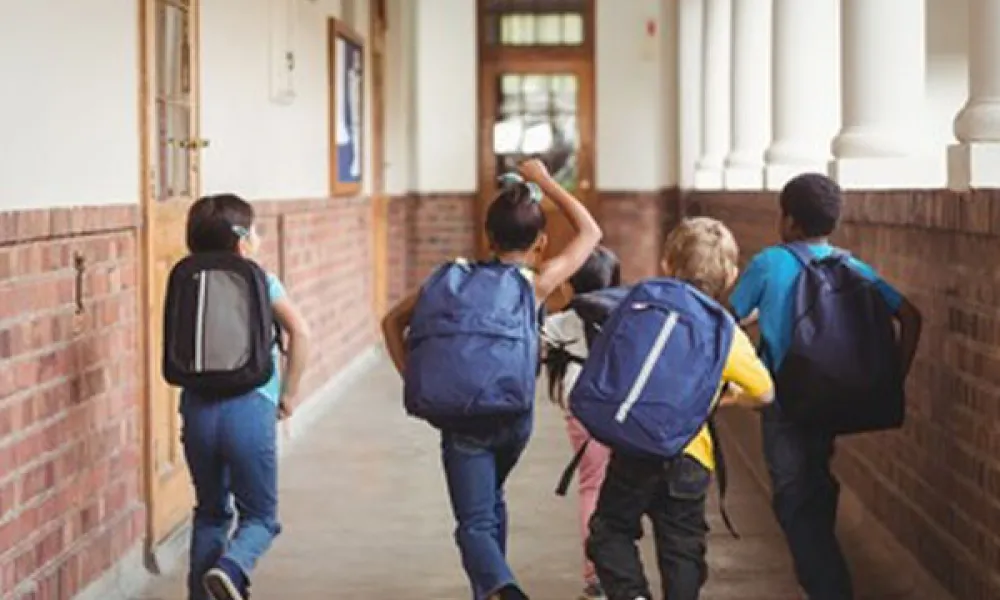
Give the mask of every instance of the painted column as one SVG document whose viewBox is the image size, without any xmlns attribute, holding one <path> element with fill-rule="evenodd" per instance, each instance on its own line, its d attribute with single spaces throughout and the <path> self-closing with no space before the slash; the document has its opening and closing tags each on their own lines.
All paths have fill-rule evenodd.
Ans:
<svg viewBox="0 0 1000 600">
<path fill-rule="evenodd" d="M 772 141 L 765 154 L 765 188 L 778 191 L 792 177 L 803 172 L 827 172 L 830 155 L 830 141 L 836 132 L 840 121 L 839 92 L 839 0 L 774 0 L 772 18 Z"/>
<path fill-rule="evenodd" d="M 969 99 L 956 118 L 954 128 L 959 143 L 949 148 L 949 186 L 955 189 L 980 188 L 1000 188 L 1000 0 L 969 0 Z"/>
<path fill-rule="evenodd" d="M 730 104 L 732 117 L 731 136 L 731 149 L 725 160 L 724 184 L 727 189 L 742 190 L 758 190 L 763 188 L 764 153 L 770 140 L 771 130 L 770 86 L 771 21 L 772 0 L 734 0 L 732 8 L 732 83 Z"/>
<path fill-rule="evenodd" d="M 718 189 L 722 188 L 723 164 L 729 146 L 730 60 L 731 36 L 730 26 L 732 0 L 705 0 L 704 4 L 702 48 L 704 65 L 702 87 L 701 154 L 696 166 L 695 183 L 698 189 Z"/>
</svg>

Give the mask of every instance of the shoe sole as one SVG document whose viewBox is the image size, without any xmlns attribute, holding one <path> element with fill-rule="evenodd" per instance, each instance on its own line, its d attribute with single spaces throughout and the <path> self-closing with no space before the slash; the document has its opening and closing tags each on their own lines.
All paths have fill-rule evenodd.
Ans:
<svg viewBox="0 0 1000 600">
<path fill-rule="evenodd" d="M 220 569 L 212 569 L 206 573 L 203 579 L 203 584 L 206 590 L 214 600 L 246 600 L 226 573 Z"/>
</svg>

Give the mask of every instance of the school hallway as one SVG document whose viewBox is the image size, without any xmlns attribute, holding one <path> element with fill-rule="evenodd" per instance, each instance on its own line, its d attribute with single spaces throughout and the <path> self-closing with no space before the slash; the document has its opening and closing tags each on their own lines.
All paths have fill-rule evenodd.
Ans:
<svg viewBox="0 0 1000 600">
<path fill-rule="evenodd" d="M 311 422 L 297 430 L 284 458 L 280 478 L 280 511 L 284 530 L 254 576 L 254 599 L 321 600 L 331 598 L 364 598 L 370 600 L 464 600 L 470 596 L 452 539 L 452 525 L 434 430 L 405 416 L 401 404 L 401 385 L 388 363 L 378 358 L 372 368 L 334 392 Z M 509 483 L 512 564 L 528 593 L 537 600 L 575 599 L 580 590 L 580 551 L 574 493 L 561 500 L 553 494 L 555 484 L 571 453 L 558 410 L 540 400 L 533 440 Z M 709 509 L 710 581 L 702 596 L 707 600 L 779 600 L 800 598 L 786 553 L 762 486 L 733 439 L 749 440 L 755 417 L 733 419 L 731 415 L 722 434 L 728 439 L 731 481 L 727 504 L 742 540 L 734 540 L 724 528 L 714 501 Z M 935 600 L 948 598 L 886 543 L 875 527 L 851 508 L 843 518 L 845 538 L 863 599 Z M 181 600 L 184 596 L 184 565 L 177 565 L 170 574 L 158 580 L 140 596 L 141 600 Z M 648 534 L 644 551 L 650 577 L 656 577 Z"/>
</svg>

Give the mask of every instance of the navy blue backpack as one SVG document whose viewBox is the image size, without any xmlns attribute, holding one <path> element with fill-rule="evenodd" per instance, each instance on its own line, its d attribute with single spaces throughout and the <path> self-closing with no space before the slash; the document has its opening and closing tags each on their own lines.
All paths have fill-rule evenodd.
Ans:
<svg viewBox="0 0 1000 600">
<path fill-rule="evenodd" d="M 476 263 L 457 261 L 441 266 L 424 284 L 414 310 L 407 339 L 409 353 L 405 376 L 405 406 L 408 414 L 439 426 L 467 418 L 512 416 L 529 412 L 534 401 L 539 345 L 537 306 L 533 287 L 516 266 L 498 262 Z"/>
<path fill-rule="evenodd" d="M 822 259 L 816 258 L 806 244 L 788 244 L 783 247 L 797 258 L 804 267 L 794 289 L 792 338 L 789 350 L 775 376 L 777 398 L 783 412 L 793 421 L 803 426 L 837 434 L 849 434 L 897 428 L 903 424 L 905 413 L 904 382 L 892 312 L 875 283 L 851 266 L 849 253 L 839 250 Z"/>
<path fill-rule="evenodd" d="M 735 321 L 724 308 L 689 284 L 670 278 L 645 280 L 634 287 L 610 316 L 597 339 L 570 396 L 570 411 L 598 441 L 623 453 L 669 459 L 679 456 L 712 416 L 723 370 L 730 351 L 735 327 Z"/>
</svg>

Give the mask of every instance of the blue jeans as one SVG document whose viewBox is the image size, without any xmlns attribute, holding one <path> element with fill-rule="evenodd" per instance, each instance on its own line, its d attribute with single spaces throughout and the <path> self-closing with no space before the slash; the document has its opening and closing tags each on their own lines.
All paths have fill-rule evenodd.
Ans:
<svg viewBox="0 0 1000 600">
<path fill-rule="evenodd" d="M 830 465 L 834 450 L 834 436 L 826 433 L 805 430 L 785 417 L 777 403 L 764 409 L 762 418 L 763 450 L 772 482 L 773 509 L 790 549 L 798 582 L 811 600 L 852 600 L 853 593 L 850 573 L 835 532 L 840 485 L 831 471 Z"/>
<path fill-rule="evenodd" d="M 517 588 L 516 580 L 506 560 L 507 530 L 507 510 L 503 487 L 506 480 L 523 452 L 531 433 L 531 416 L 491 431 L 472 433 L 442 432 L 442 458 L 452 507 L 456 522 L 455 538 L 461 554 L 463 565 L 470 582 L 474 600 L 483 600 L 505 588 Z"/>
<path fill-rule="evenodd" d="M 190 569 L 188 582 L 189 600 L 205 600 L 207 596 L 202 584 L 203 575 L 223 557 L 235 562 L 248 576 L 280 531 L 277 515 L 277 489 L 276 404 L 261 394 L 254 392 L 244 396 L 223 400 L 203 400 L 186 392 L 182 397 L 180 412 L 183 419 L 182 439 L 186 458 L 196 494 L 190 555 Z M 230 538 L 234 516 L 233 499 L 238 516 L 237 527 Z"/>
</svg>

